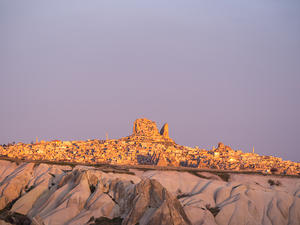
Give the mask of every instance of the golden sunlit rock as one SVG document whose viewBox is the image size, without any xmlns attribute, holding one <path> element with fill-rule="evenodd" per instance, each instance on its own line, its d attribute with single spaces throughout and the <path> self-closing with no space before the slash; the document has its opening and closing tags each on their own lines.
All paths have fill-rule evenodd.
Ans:
<svg viewBox="0 0 300 225">
<path fill-rule="evenodd" d="M 255 153 L 244 153 L 240 150 L 234 150 L 220 142 L 217 148 L 213 148 L 208 151 L 197 147 L 193 148 L 176 144 L 169 136 L 169 130 L 167 122 L 159 132 L 155 122 L 145 118 L 135 120 L 133 127 L 133 131 L 131 135 L 118 139 L 75 141 L 67 141 L 55 140 L 47 142 L 41 141 L 34 144 L 29 144 L 19 143 L 0 146 L 0 155 L 15 159 L 34 160 L 59 161 L 90 164 L 104 163 L 120 165 L 144 165 L 182 167 L 213 169 L 243 171 L 243 170 L 267 173 L 298 175 L 300 172 L 300 163 L 288 161 L 284 161 L 280 158 L 271 156 L 261 156 Z"/>
<path fill-rule="evenodd" d="M 169 130 L 168 125 L 169 124 L 165 123 L 162 128 L 160 132 L 161 135 L 166 138 L 169 138 Z"/>
</svg>

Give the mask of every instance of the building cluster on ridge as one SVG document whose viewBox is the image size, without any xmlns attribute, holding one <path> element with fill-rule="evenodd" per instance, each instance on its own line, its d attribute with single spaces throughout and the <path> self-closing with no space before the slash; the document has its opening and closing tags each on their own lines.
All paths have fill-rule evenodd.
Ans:
<svg viewBox="0 0 300 225">
<path fill-rule="evenodd" d="M 159 132 L 154 121 L 143 118 L 135 121 L 132 135 L 119 139 L 76 141 L 64 141 L 56 140 L 48 142 L 43 141 L 33 144 L 28 144 L 20 143 L 12 145 L 6 145 L 0 146 L 0 155 L 15 158 L 30 160 L 42 160 L 72 162 L 93 164 L 100 163 L 106 163 L 122 165 L 152 165 L 163 166 L 186 167 L 215 169 L 230 170 L 249 170 L 265 172 L 271 171 L 282 174 L 287 174 L 300 175 L 300 163 L 288 161 L 284 161 L 280 158 L 271 156 L 260 156 L 254 153 L 244 153 L 240 150 L 236 151 L 221 143 L 218 144 L 218 147 L 208 151 L 203 149 L 189 147 L 176 144 L 169 136 L 168 124 L 165 124 Z"/>
</svg>

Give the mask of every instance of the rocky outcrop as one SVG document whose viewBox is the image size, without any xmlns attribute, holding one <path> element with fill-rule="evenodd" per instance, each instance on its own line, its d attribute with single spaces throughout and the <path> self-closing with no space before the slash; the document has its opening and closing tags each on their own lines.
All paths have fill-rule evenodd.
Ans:
<svg viewBox="0 0 300 225">
<path fill-rule="evenodd" d="M 168 125 L 169 124 L 165 123 L 162 128 L 160 132 L 160 133 L 163 137 L 168 139 L 169 137 L 169 130 Z"/>
<path fill-rule="evenodd" d="M 231 147 L 223 144 L 224 143 L 220 142 L 219 141 L 218 146 L 216 150 L 217 151 L 232 151 Z"/>
<path fill-rule="evenodd" d="M 133 130 L 133 134 L 129 137 L 133 140 L 137 140 L 142 143 L 143 142 L 170 142 L 174 142 L 169 136 L 168 125 L 167 123 L 163 126 L 160 132 L 159 132 L 155 122 L 152 121 L 145 118 L 140 118 L 142 119 L 137 119 L 134 123 Z"/>
<path fill-rule="evenodd" d="M 142 225 L 159 224 L 166 225 L 170 224 L 179 225 L 191 224 L 184 211 L 179 201 L 163 187 L 160 183 L 155 180 L 145 179 L 138 184 L 135 188 L 135 194 L 134 198 L 130 198 L 130 202 L 129 205 L 133 205 L 123 222 L 124 225 L 133 225 L 138 224 Z"/>
<path fill-rule="evenodd" d="M 143 136 L 147 136 L 152 137 L 158 136 L 160 135 L 157 128 L 156 123 L 150 120 L 145 118 L 140 118 L 142 119 L 138 119 L 134 122 L 133 131 L 133 135 Z"/>
</svg>

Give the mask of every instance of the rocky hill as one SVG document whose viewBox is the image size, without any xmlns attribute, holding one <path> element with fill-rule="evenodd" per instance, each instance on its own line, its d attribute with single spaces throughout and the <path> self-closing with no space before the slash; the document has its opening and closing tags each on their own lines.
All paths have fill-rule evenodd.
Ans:
<svg viewBox="0 0 300 225">
<path fill-rule="evenodd" d="M 145 118 L 138 119 L 134 122 L 132 135 L 119 139 L 98 140 L 76 141 L 66 141 L 54 140 L 49 142 L 41 141 L 36 143 L 28 144 L 21 143 L 4 145 L 0 146 L 0 156 L 7 157 L 14 159 L 33 160 L 57 161 L 92 164 L 97 164 L 101 163 L 119 165 L 150 165 L 168 167 L 187 167 L 207 169 L 232 170 L 239 171 L 253 171 L 265 173 L 274 173 L 292 175 L 298 175 L 300 172 L 300 163 L 288 161 L 283 161 L 281 158 L 269 156 L 261 156 L 255 153 L 244 153 L 240 150 L 234 150 L 220 142 L 217 147 L 210 150 L 189 147 L 176 144 L 169 136 L 168 124 L 164 124 L 160 132 L 154 122 Z"/>
<path fill-rule="evenodd" d="M 296 178 L 238 174 L 216 174 L 204 172 L 190 172 L 126 169 L 113 169 L 109 171 L 102 168 L 79 166 L 74 167 L 58 165 L 27 163 L 18 163 L 0 160 L 0 224 L 67 225 L 94 225 L 98 224 L 131 225 L 152 225 L 159 224 L 190 225 L 290 225 L 300 225 L 300 179 Z"/>
</svg>

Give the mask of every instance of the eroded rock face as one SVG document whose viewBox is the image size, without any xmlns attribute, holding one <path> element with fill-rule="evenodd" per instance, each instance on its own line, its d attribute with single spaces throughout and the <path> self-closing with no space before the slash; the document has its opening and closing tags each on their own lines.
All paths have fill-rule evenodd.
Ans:
<svg viewBox="0 0 300 225">
<path fill-rule="evenodd" d="M 19 196 L 24 190 L 32 176 L 32 172 L 34 164 L 32 163 L 26 163 L 19 166 L 7 176 L 2 181 L 0 184 L 0 193 L 1 191 L 0 198 L 0 209 L 2 209 L 10 202 L 18 198 Z"/>
<path fill-rule="evenodd" d="M 76 169 L 72 170 L 74 171 L 64 174 L 59 180 L 55 181 L 53 179 L 50 189 L 46 191 L 38 198 L 33 207 L 28 214 L 31 218 L 37 217 L 41 218 L 44 222 L 45 225 L 54 225 L 65 224 L 81 212 L 84 208 L 87 200 L 91 194 L 87 174 L 83 171 Z"/>
<path fill-rule="evenodd" d="M 161 135 L 166 138 L 169 138 L 169 130 L 168 125 L 169 124 L 165 123 L 162 128 L 160 132 Z"/>
<path fill-rule="evenodd" d="M 295 178 L 251 175 L 241 174 L 230 174 L 229 182 L 216 178 L 217 174 L 203 173 L 199 174 L 187 172 L 152 170 L 145 171 L 133 170 L 135 174 L 105 172 L 93 167 L 77 166 L 73 168 L 65 168 L 60 166 L 43 164 L 38 165 L 23 163 L 17 165 L 13 163 L 3 163 L 0 167 L 5 175 L 0 183 L 1 191 L 1 198 L 4 204 L 9 201 L 4 210 L 0 210 L 0 219 L 17 217 L 29 219 L 34 224 L 57 225 L 63 224 L 68 225 L 88 225 L 103 222 L 126 225 L 174 224 L 213 225 L 234 225 L 238 224 L 269 225 L 299 225 L 300 217 L 300 178 Z M 280 185 L 271 186 L 267 180 L 280 181 Z M 6 217 L 2 212 L 6 211 Z"/>
<path fill-rule="evenodd" d="M 134 123 L 133 129 L 133 133 L 130 137 L 131 139 L 136 141 L 137 139 L 140 143 L 145 142 L 157 142 L 170 143 L 174 143 L 174 142 L 169 136 L 168 126 L 167 122 L 162 128 L 160 132 L 159 132 L 155 122 L 152 121 L 145 118 L 140 118 L 142 119 L 137 119 Z"/>
<path fill-rule="evenodd" d="M 145 179 L 138 184 L 135 189 L 135 197 L 129 201 L 132 207 L 128 214 L 125 218 L 123 222 L 124 225 L 133 225 L 137 224 L 144 225 L 159 224 L 163 224 L 167 225 L 169 224 L 180 225 L 191 224 L 184 211 L 180 203 L 177 198 L 170 194 L 160 183 L 155 180 Z"/>
<path fill-rule="evenodd" d="M 153 136 L 158 136 L 160 135 L 157 128 L 156 123 L 152 121 L 145 118 L 140 118 L 142 119 L 137 119 L 134 123 L 133 131 L 133 135 L 146 136 L 152 137 Z"/>
</svg>

